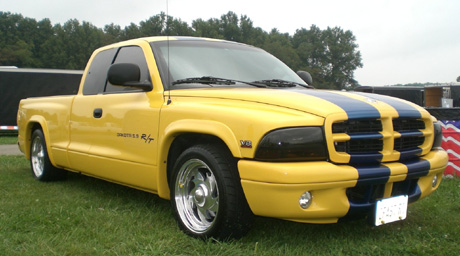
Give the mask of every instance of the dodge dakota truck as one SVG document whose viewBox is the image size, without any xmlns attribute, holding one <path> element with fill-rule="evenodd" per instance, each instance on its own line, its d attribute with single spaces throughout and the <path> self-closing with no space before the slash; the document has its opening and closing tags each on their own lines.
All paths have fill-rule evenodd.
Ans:
<svg viewBox="0 0 460 256">
<path fill-rule="evenodd" d="M 426 110 L 416 105 L 396 98 L 366 93 L 318 90 L 313 88 L 311 76 L 305 71 L 294 72 L 279 60 L 261 49 L 235 42 L 202 38 L 180 37 L 150 37 L 121 42 L 97 49 L 88 61 L 77 95 L 30 98 L 21 101 L 17 119 L 19 128 L 18 143 L 21 150 L 30 161 L 33 176 L 40 181 L 63 179 L 68 170 L 158 194 L 161 198 L 170 199 L 174 215 L 181 230 L 194 237 L 223 239 L 241 237 L 250 229 L 253 216 L 263 216 L 307 223 L 331 223 L 363 216 L 377 226 L 406 218 L 408 205 L 430 194 L 438 188 L 448 160 L 446 152 L 440 148 L 442 133 L 439 124 Z"/>
</svg>

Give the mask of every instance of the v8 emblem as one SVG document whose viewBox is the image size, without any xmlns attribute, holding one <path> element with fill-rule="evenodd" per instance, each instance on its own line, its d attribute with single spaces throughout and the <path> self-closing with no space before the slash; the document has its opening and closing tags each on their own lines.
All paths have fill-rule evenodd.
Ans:
<svg viewBox="0 0 460 256">
<path fill-rule="evenodd" d="M 241 147 L 244 148 L 252 148 L 252 141 L 248 140 L 240 140 Z"/>
</svg>

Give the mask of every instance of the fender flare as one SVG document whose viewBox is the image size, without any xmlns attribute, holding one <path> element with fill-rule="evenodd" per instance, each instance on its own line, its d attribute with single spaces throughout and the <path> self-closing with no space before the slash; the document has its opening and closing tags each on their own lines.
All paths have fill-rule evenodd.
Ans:
<svg viewBox="0 0 460 256">
<path fill-rule="evenodd" d="M 164 133 L 160 135 L 159 153 L 160 152 L 159 158 L 158 187 L 158 195 L 163 198 L 169 199 L 170 196 L 169 191 L 169 186 L 167 178 L 167 160 L 170 147 L 177 136 L 181 134 L 190 133 L 212 135 L 222 140 L 226 145 L 234 157 L 241 158 L 242 154 L 239 147 L 238 142 L 232 130 L 224 124 L 216 121 L 188 119 L 183 119 L 171 123 L 164 129 Z"/>
<path fill-rule="evenodd" d="M 51 145 L 49 137 L 49 129 L 46 121 L 44 117 L 42 116 L 37 115 L 33 115 L 29 120 L 26 127 L 26 136 L 25 151 L 24 153 L 26 157 L 26 159 L 30 159 L 30 153 L 31 137 L 33 130 L 34 125 L 36 124 L 40 125 L 44 135 L 48 154 L 48 156 L 54 167 L 55 163 L 53 154 L 50 154 L 51 150 Z"/>
</svg>

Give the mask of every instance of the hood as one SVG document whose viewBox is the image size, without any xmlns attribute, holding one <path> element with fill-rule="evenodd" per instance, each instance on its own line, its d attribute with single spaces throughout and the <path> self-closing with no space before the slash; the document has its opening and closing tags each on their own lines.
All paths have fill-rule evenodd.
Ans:
<svg viewBox="0 0 460 256">
<path fill-rule="evenodd" d="M 223 89 L 215 88 L 208 88 L 204 89 L 197 89 L 175 90 L 171 91 L 172 96 L 215 98 L 246 101 L 272 105 L 293 109 L 324 117 L 345 112 L 349 119 L 370 118 L 379 118 L 386 112 L 390 112 L 400 117 L 405 117 L 420 118 L 424 109 L 416 104 L 400 99 L 387 96 L 369 93 L 357 92 L 348 92 L 312 89 L 288 89 L 242 88 L 227 88 Z"/>
</svg>

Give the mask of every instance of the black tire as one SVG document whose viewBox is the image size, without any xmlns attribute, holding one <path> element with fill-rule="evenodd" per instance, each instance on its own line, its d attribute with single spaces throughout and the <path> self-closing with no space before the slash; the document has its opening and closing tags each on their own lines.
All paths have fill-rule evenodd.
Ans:
<svg viewBox="0 0 460 256">
<path fill-rule="evenodd" d="M 198 145 L 188 148 L 179 156 L 173 169 L 170 184 L 171 202 L 175 217 L 181 230 L 193 237 L 203 239 L 213 238 L 219 240 L 223 240 L 243 237 L 249 230 L 252 223 L 253 215 L 248 205 L 243 192 L 237 168 L 236 162 L 226 148 L 216 144 Z"/>
<path fill-rule="evenodd" d="M 67 172 L 61 169 L 54 167 L 50 161 L 43 132 L 39 128 L 33 131 L 31 138 L 30 153 L 30 163 L 33 177 L 40 181 L 53 181 L 65 179 Z"/>
</svg>

